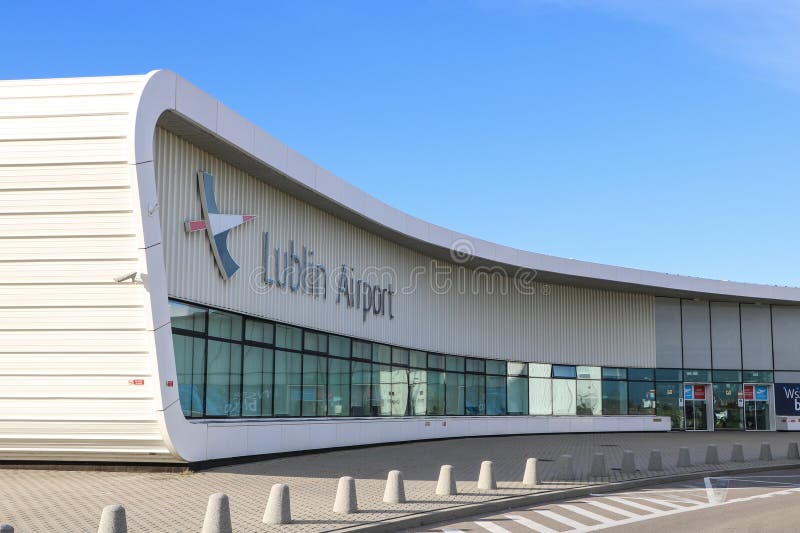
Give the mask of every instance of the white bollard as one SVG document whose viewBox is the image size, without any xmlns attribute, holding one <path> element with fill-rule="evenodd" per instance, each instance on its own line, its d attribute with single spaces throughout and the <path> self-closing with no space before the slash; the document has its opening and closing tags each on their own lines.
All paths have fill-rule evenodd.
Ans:
<svg viewBox="0 0 800 533">
<path fill-rule="evenodd" d="M 121 505 L 111 505 L 103 508 L 98 529 L 98 533 L 127 533 L 126 513 L 124 507 Z"/>
<path fill-rule="evenodd" d="M 759 460 L 764 461 L 772 461 L 773 459 L 771 450 L 771 446 L 769 442 L 762 442 L 760 450 Z"/>
<path fill-rule="evenodd" d="M 436 489 L 436 495 L 457 495 L 457 490 L 456 481 L 454 475 L 454 468 L 450 465 L 442 465 L 441 467 Z"/>
<path fill-rule="evenodd" d="M 358 511 L 355 479 L 349 476 L 343 476 L 339 480 L 333 511 L 342 514 L 348 514 L 355 513 Z"/>
<path fill-rule="evenodd" d="M 206 512 L 202 528 L 202 533 L 232 533 L 229 501 L 228 496 L 222 493 L 216 493 L 209 496 Z"/>
<path fill-rule="evenodd" d="M 731 455 L 731 462 L 743 462 L 745 461 L 743 449 L 743 445 L 737 442 L 733 444 Z"/>
<path fill-rule="evenodd" d="M 798 442 L 791 442 L 788 444 L 787 459 L 800 459 L 800 449 L 798 446 Z"/>
<path fill-rule="evenodd" d="M 679 447 L 679 455 L 677 465 L 677 467 L 691 467 L 691 460 L 689 451 L 689 447 Z"/>
<path fill-rule="evenodd" d="M 654 449 L 656 450 L 651 450 L 648 463 L 648 471 L 663 471 L 663 466 L 662 455 L 659 449 Z"/>
<path fill-rule="evenodd" d="M 711 465 L 715 465 L 720 463 L 719 458 L 717 444 L 708 444 L 705 459 L 705 463 Z"/>
<path fill-rule="evenodd" d="M 561 455 L 557 461 L 557 479 L 568 481 L 575 481 L 575 472 L 573 456 L 568 454 Z"/>
<path fill-rule="evenodd" d="M 623 456 L 621 466 L 621 472 L 624 474 L 635 474 L 636 470 L 635 456 L 633 451 L 629 450 L 623 450 Z"/>
<path fill-rule="evenodd" d="M 0 525 L 0 533 L 14 533 L 14 529 L 12 525 L 5 523 L 1 524 Z"/>
<path fill-rule="evenodd" d="M 288 524 L 291 523 L 290 496 L 288 484 L 274 484 L 271 489 L 265 511 L 262 520 L 263 523 L 274 525 Z"/>
<path fill-rule="evenodd" d="M 398 470 L 391 470 L 388 474 L 385 490 L 383 498 L 383 502 L 388 503 L 406 503 L 406 499 L 404 489 L 404 481 L 402 472 Z"/>
<path fill-rule="evenodd" d="M 604 453 L 596 452 L 593 456 L 591 467 L 591 477 L 606 477 L 609 475 L 605 459 Z"/>
<path fill-rule="evenodd" d="M 479 474 L 478 485 L 478 490 L 493 490 L 497 489 L 497 486 L 494 474 L 492 461 L 482 461 Z"/>
<path fill-rule="evenodd" d="M 540 484 L 540 479 L 538 471 L 538 462 L 536 458 L 528 458 L 526 462 L 524 474 L 523 479 L 523 486 L 527 488 L 535 487 Z"/>
</svg>

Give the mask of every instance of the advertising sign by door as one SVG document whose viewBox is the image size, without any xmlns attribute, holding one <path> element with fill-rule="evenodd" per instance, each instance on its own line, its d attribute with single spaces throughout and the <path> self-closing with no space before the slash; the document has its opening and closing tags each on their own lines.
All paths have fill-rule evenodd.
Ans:
<svg viewBox="0 0 800 533">
<path fill-rule="evenodd" d="M 695 400 L 705 400 L 706 398 L 706 387 L 703 385 L 694 385 L 693 388 L 693 395 Z"/>
<path fill-rule="evenodd" d="M 800 384 L 794 383 L 775 383 L 775 404 L 776 414 L 784 416 L 796 416 L 800 415 Z"/>
</svg>

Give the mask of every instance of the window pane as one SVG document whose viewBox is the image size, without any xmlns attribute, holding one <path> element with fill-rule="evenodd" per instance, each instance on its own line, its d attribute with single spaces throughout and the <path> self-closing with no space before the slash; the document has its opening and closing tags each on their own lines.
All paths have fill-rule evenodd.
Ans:
<svg viewBox="0 0 800 533">
<path fill-rule="evenodd" d="M 427 368 L 427 353 L 413 350 L 410 353 L 410 365 L 417 368 Z"/>
<path fill-rule="evenodd" d="M 601 382 L 597 380 L 578 379 L 577 384 L 577 390 L 576 394 L 577 398 L 576 415 L 602 415 L 602 409 Z"/>
<path fill-rule="evenodd" d="M 655 386 L 652 382 L 628 382 L 628 414 L 633 415 L 651 415 L 655 414 L 656 395 Z"/>
<path fill-rule="evenodd" d="M 389 364 L 391 363 L 391 348 L 388 346 L 380 344 L 373 344 L 372 358 L 374 362 Z"/>
<path fill-rule="evenodd" d="M 574 366 L 554 365 L 552 366 L 553 374 L 553 378 L 558 378 L 575 379 L 577 376 L 576 368 Z"/>
<path fill-rule="evenodd" d="M 268 344 L 272 344 L 274 340 L 274 327 L 271 323 L 255 320 L 247 319 L 245 322 L 245 340 Z"/>
<path fill-rule="evenodd" d="M 507 372 L 506 369 L 506 361 L 490 360 L 486 360 L 486 374 L 492 374 L 501 375 L 505 376 Z"/>
<path fill-rule="evenodd" d="M 465 368 L 465 362 L 464 358 L 456 356 L 446 356 L 446 370 L 449 372 L 464 372 Z"/>
<path fill-rule="evenodd" d="M 738 398 L 742 397 L 742 383 L 714 383 L 712 387 L 713 393 L 714 429 L 744 429 L 744 421 L 742 415 L 742 409 L 738 405 Z"/>
<path fill-rule="evenodd" d="M 623 415 L 627 414 L 627 382 L 621 381 L 604 381 L 602 383 L 602 411 L 604 415 Z"/>
<path fill-rule="evenodd" d="M 391 410 L 390 414 L 393 416 L 408 416 L 409 380 L 409 368 L 392 366 L 391 389 Z"/>
<path fill-rule="evenodd" d="M 242 415 L 255 417 L 272 415 L 272 391 L 273 369 L 273 353 L 272 349 L 244 346 L 243 386 Z"/>
<path fill-rule="evenodd" d="M 506 377 L 502 376 L 486 375 L 486 415 L 506 415 L 507 411 L 506 400 L 507 402 L 506 385 Z M 505 367 L 504 361 L 502 366 Z"/>
<path fill-rule="evenodd" d="M 602 368 L 602 378 L 606 380 L 623 380 L 627 379 L 627 369 L 623 368 Z"/>
<path fill-rule="evenodd" d="M 601 379 L 601 371 L 600 367 L 584 366 L 577 366 L 577 377 L 580 379 Z"/>
<path fill-rule="evenodd" d="M 743 372 L 743 382 L 748 383 L 771 383 L 774 379 L 772 371 L 759 371 L 747 370 Z"/>
<path fill-rule="evenodd" d="M 465 381 L 464 374 L 453 372 L 447 372 L 445 376 L 446 388 L 446 415 L 464 415 L 465 393 L 464 387 Z"/>
<path fill-rule="evenodd" d="M 350 338 L 331 335 L 329 337 L 329 347 L 328 354 L 335 356 L 348 358 L 350 357 L 351 343 Z"/>
<path fill-rule="evenodd" d="M 528 377 L 519 377 L 509 376 L 507 379 L 507 414 L 512 415 L 528 415 Z M 509 370 L 512 364 L 513 363 L 509 363 Z"/>
<path fill-rule="evenodd" d="M 352 416 L 369 416 L 371 413 L 370 398 L 371 374 L 371 363 L 353 361 L 352 366 L 352 371 L 351 404 L 350 410 Z M 356 343 L 354 341 L 354 349 Z"/>
<path fill-rule="evenodd" d="M 673 429 L 683 429 L 684 423 L 684 412 L 683 407 L 679 406 L 679 400 L 682 396 L 682 382 L 660 382 L 656 384 L 656 415 L 670 417 Z"/>
<path fill-rule="evenodd" d="M 369 360 L 373 359 L 372 358 L 372 344 L 370 343 L 354 340 L 352 344 L 352 353 L 354 358 Z"/>
<path fill-rule="evenodd" d="M 346 360 L 334 359 L 328 359 L 328 416 L 347 416 L 349 413 L 350 397 L 350 362 Z"/>
<path fill-rule="evenodd" d="M 242 335 L 243 318 L 241 316 L 215 310 L 209 310 L 209 314 L 208 335 L 210 336 L 233 340 L 242 340 Z"/>
<path fill-rule="evenodd" d="M 302 350 L 302 329 L 284 325 L 276 325 L 275 330 L 275 346 L 277 347 L 298 350 Z"/>
<path fill-rule="evenodd" d="M 529 378 L 529 411 L 531 415 L 552 415 L 552 380 L 549 378 Z"/>
<path fill-rule="evenodd" d="M 432 354 L 428 353 L 428 368 L 443 370 L 445 368 L 444 363 L 444 358 L 442 355 Z"/>
<path fill-rule="evenodd" d="M 486 402 L 485 379 L 484 375 L 480 374 L 468 374 L 465 376 L 466 384 L 466 415 L 482 415 L 486 414 Z"/>
<path fill-rule="evenodd" d="M 305 354 L 303 357 L 303 363 L 302 416 L 325 416 L 327 404 L 326 394 L 327 374 L 327 362 L 326 358 L 319 356 Z"/>
<path fill-rule="evenodd" d="M 726 382 L 741 383 L 742 379 L 741 371 L 735 370 L 713 370 L 713 382 Z"/>
<path fill-rule="evenodd" d="M 206 309 L 169 300 L 169 306 L 171 322 L 171 327 L 198 332 L 205 332 Z"/>
<path fill-rule="evenodd" d="M 553 403 L 553 415 L 576 415 L 576 380 L 558 379 L 552 379 Z"/>
<path fill-rule="evenodd" d="M 628 371 L 628 381 L 653 381 L 655 377 L 655 373 L 654 369 L 629 368 Z"/>
<path fill-rule="evenodd" d="M 444 373 L 436 371 L 427 371 L 427 415 L 443 415 L 445 407 L 445 394 Z"/>
<path fill-rule="evenodd" d="M 485 360 L 479 359 L 467 359 L 465 368 L 467 372 L 481 373 L 481 374 L 485 373 Z"/>
<path fill-rule="evenodd" d="M 683 381 L 683 373 L 681 369 L 656 369 L 656 381 Z"/>
<path fill-rule="evenodd" d="M 404 365 L 404 366 L 409 364 L 409 351 L 404 349 L 396 348 L 392 348 L 392 364 L 399 365 Z"/>
<path fill-rule="evenodd" d="M 203 405 L 205 362 L 205 339 L 173 334 L 173 342 L 180 402 L 183 413 L 188 417 L 203 417 Z"/>
<path fill-rule="evenodd" d="M 552 377 L 551 371 L 552 373 L 551 364 L 529 363 L 529 377 L 535 377 L 548 378 Z"/>
<path fill-rule="evenodd" d="M 326 334 L 316 333 L 306 331 L 304 338 L 304 350 L 322 353 L 327 353 L 328 349 L 327 345 L 328 343 L 328 338 Z"/>
<path fill-rule="evenodd" d="M 240 416 L 240 404 L 241 354 L 241 345 L 232 343 L 210 340 L 208 344 L 208 349 L 206 397 L 206 416 Z"/>
<path fill-rule="evenodd" d="M 279 416 L 300 416 L 302 395 L 301 354 L 277 350 L 275 354 L 275 362 L 274 415 Z"/>
<path fill-rule="evenodd" d="M 528 363 L 508 362 L 507 367 L 507 376 L 527 377 Z"/>
<path fill-rule="evenodd" d="M 392 412 L 392 368 L 388 365 L 372 364 L 372 379 L 371 414 L 374 416 L 390 416 Z"/>
<path fill-rule="evenodd" d="M 423 370 L 413 370 L 409 372 L 410 406 L 411 414 L 419 416 L 427 414 L 427 371 Z"/>
<path fill-rule="evenodd" d="M 703 370 L 695 369 L 687 370 L 684 370 L 684 381 L 691 382 L 711 382 L 711 371 L 702 369 Z"/>
</svg>

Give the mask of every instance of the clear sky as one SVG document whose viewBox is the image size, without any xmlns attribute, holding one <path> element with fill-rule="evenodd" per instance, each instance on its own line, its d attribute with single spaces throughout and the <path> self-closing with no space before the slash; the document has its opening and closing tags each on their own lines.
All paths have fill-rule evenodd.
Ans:
<svg viewBox="0 0 800 533">
<path fill-rule="evenodd" d="M 0 48 L 0 78 L 136 74 L 159 68 L 172 69 L 318 163 L 389 204 L 431 222 L 481 238 L 527 250 L 597 262 L 720 279 L 800 286 L 797 203 L 800 183 L 800 3 L 787 0 L 593 0 L 527 0 L 170 2 L 9 2 L 4 6 Z"/>
</svg>

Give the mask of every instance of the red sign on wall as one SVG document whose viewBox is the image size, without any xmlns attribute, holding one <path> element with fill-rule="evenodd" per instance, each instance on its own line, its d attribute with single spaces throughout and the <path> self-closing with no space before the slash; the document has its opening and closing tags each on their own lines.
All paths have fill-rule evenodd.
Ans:
<svg viewBox="0 0 800 533">
<path fill-rule="evenodd" d="M 695 400 L 704 400 L 706 399 L 705 390 L 705 386 L 703 385 L 694 385 L 694 392 L 693 390 Z"/>
<path fill-rule="evenodd" d="M 753 400 L 754 398 L 754 386 L 752 385 L 745 385 L 744 388 L 744 399 L 747 400 Z"/>
</svg>

